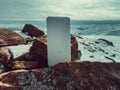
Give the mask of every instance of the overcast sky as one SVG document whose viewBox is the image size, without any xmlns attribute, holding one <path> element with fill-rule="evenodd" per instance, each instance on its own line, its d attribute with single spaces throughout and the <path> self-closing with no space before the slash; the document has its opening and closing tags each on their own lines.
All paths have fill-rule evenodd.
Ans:
<svg viewBox="0 0 120 90">
<path fill-rule="evenodd" d="M 71 19 L 88 20 L 111 20 L 115 19 L 120 20 L 120 0 L 0 0 L 0 19 L 4 19 L 25 20 L 43 20 L 48 16 L 67 16 L 71 18 Z"/>
</svg>

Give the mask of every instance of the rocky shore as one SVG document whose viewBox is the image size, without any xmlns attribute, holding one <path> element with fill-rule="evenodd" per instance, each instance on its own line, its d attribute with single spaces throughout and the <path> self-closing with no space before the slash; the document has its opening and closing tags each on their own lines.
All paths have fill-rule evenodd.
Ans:
<svg viewBox="0 0 120 90">
<path fill-rule="evenodd" d="M 120 72 L 119 74 L 120 67 L 120 63 L 98 63 L 84 62 L 80 63 L 80 62 L 73 61 L 73 62 L 66 63 L 68 62 L 62 63 L 60 63 L 54 66 L 46 68 L 40 68 L 36 69 L 24 70 L 23 69 L 7 72 L 0 75 L 0 89 L 3 90 L 119 90 L 120 86 Z"/>
<path fill-rule="evenodd" d="M 21 69 L 30 69 L 41 68 L 41 67 L 43 68 L 48 67 L 47 52 L 47 35 L 45 35 L 45 33 L 41 30 L 34 26 L 29 24 L 26 24 L 21 31 L 22 32 L 26 34 L 31 36 L 32 37 L 31 39 L 25 38 L 21 36 L 15 32 L 14 32 L 10 30 L 5 30 L 1 29 L 0 32 L 0 59 L 1 73 L 2 73 L 6 71 L 16 70 Z M 14 58 L 13 53 L 5 46 L 12 46 L 28 44 L 29 43 L 33 44 L 32 45 L 29 49 L 28 52 L 18 57 Z M 78 59 L 78 44 L 75 37 L 72 34 L 71 37 L 71 52 L 72 52 L 71 54 L 72 58 L 71 60 L 73 61 Z M 34 36 L 34 40 L 33 38 Z"/>
<path fill-rule="evenodd" d="M 0 90 L 119 90 L 120 86 L 120 72 L 119 74 L 120 67 L 120 63 L 115 62 L 115 61 L 111 63 L 89 62 L 80 62 L 79 58 L 80 59 L 82 54 L 80 50 L 78 50 L 79 44 L 84 45 L 86 49 L 90 52 L 96 52 L 97 46 L 95 50 L 89 48 L 87 49 L 87 47 L 91 47 L 89 46 L 94 44 L 90 43 L 88 44 L 81 42 L 78 43 L 76 38 L 81 38 L 79 39 L 83 40 L 83 37 L 71 35 L 71 61 L 69 62 L 65 62 L 57 64 L 54 66 L 49 67 L 48 65 L 47 52 L 47 36 L 43 31 L 32 25 L 28 24 L 26 24 L 21 31 L 22 32 L 26 34 L 31 36 L 31 39 L 25 38 L 14 32 L 13 31 L 1 29 L 0 32 L 0 73 L 1 71 L 0 78 Z M 29 48 L 28 52 L 18 57 L 14 58 L 13 54 L 12 53 L 6 46 L 13 46 L 22 44 L 24 44 L 22 45 L 30 43 L 33 45 Z M 104 39 L 101 39 L 101 38 L 94 42 L 97 44 L 103 43 L 112 47 L 114 47 L 113 43 Z M 94 55 L 93 57 L 91 56 L 90 58 L 94 58 Z"/>
</svg>

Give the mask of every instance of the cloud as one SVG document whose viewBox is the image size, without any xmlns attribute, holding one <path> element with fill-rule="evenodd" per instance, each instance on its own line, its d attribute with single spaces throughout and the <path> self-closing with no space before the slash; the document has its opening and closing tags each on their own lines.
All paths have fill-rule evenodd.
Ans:
<svg viewBox="0 0 120 90">
<path fill-rule="evenodd" d="M 73 19 L 93 19 L 120 19 L 120 1 L 118 0 L 0 0 L 0 19 L 35 19 L 39 20 L 40 19 L 44 19 L 48 16 L 68 16 L 72 18 Z"/>
</svg>

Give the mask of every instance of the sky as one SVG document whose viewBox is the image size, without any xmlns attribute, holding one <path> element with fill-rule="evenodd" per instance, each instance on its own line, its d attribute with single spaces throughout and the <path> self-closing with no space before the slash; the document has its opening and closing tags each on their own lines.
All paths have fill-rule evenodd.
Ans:
<svg viewBox="0 0 120 90">
<path fill-rule="evenodd" d="M 0 19 L 11 20 L 44 20 L 49 16 L 65 16 L 69 17 L 74 20 L 120 20 L 120 0 L 0 0 Z"/>
</svg>

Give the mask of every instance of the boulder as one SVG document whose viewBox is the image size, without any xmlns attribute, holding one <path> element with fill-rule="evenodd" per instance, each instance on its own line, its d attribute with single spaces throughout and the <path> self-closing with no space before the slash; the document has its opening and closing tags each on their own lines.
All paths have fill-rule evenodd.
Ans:
<svg viewBox="0 0 120 90">
<path fill-rule="evenodd" d="M 113 43 L 112 42 L 105 39 L 100 38 L 94 43 L 102 44 L 114 47 Z"/>
<path fill-rule="evenodd" d="M 31 69 L 38 68 L 39 67 L 39 63 L 36 61 L 13 61 L 12 70 L 23 69 Z"/>
<path fill-rule="evenodd" d="M 23 61 L 28 63 L 31 62 L 33 62 L 36 66 L 37 67 L 32 67 L 32 64 L 31 67 L 27 68 L 27 65 L 26 67 L 27 69 L 32 68 L 46 67 L 48 67 L 48 65 L 47 60 L 42 57 L 43 56 L 39 56 L 36 54 L 37 55 L 33 55 L 29 52 L 26 53 L 14 59 L 14 61 L 21 61 L 19 62 Z M 18 69 L 26 69 L 24 68 L 20 67 L 22 68 L 15 68 Z M 37 66 L 36 64 L 37 61 Z M 32 63 L 30 63 L 30 64 L 31 64 Z M 14 65 L 13 66 L 14 68 Z"/>
<path fill-rule="evenodd" d="M 15 60 L 17 60 L 22 61 L 20 60 L 25 61 L 33 61 L 33 60 L 38 62 L 39 63 L 39 67 L 48 67 L 48 63 L 47 52 L 47 35 L 44 35 L 34 40 L 32 47 L 31 47 L 29 52 L 21 56 L 16 58 Z M 73 61 L 79 59 L 80 59 L 81 55 L 81 53 L 82 52 L 78 51 L 78 44 L 75 37 L 72 35 L 71 36 L 71 60 Z"/>
<path fill-rule="evenodd" d="M 23 28 L 22 32 L 27 34 L 32 37 L 39 37 L 45 34 L 44 33 L 44 32 L 36 27 L 30 24 L 25 24 L 25 26 Z"/>
<path fill-rule="evenodd" d="M 13 56 L 10 50 L 4 47 L 1 47 L 0 50 L 0 69 L 1 67 L 0 71 L 8 71 L 10 70 L 12 61 L 13 60 Z M 1 73 L 2 73 L 3 72 L 1 72 Z"/>
<path fill-rule="evenodd" d="M 48 64 L 47 60 L 48 62 L 47 54 L 47 37 L 48 36 L 45 35 L 41 36 L 42 37 L 35 39 L 37 40 L 34 40 L 32 47 L 30 49 L 30 56 L 31 54 L 34 58 L 35 59 L 39 60 L 41 64 L 42 62 L 44 66 L 44 64 L 47 65 L 48 65 Z M 75 37 L 72 35 L 71 38 L 71 60 L 73 61 L 78 59 L 78 44 Z"/>
<path fill-rule="evenodd" d="M 78 55 L 81 54 L 80 50 L 78 51 L 78 43 L 76 39 L 73 35 L 71 35 L 71 61 L 77 60 L 79 58 L 79 56 L 81 57 L 81 55 Z M 80 52 L 80 53 L 79 52 Z M 79 54 L 78 54 L 79 53 Z"/>
<path fill-rule="evenodd" d="M 50 90 L 119 90 L 120 88 L 120 72 L 119 74 L 120 67 L 120 63 L 105 63 L 85 62 L 81 62 L 83 63 L 73 61 L 71 62 L 66 62 L 57 64 L 54 66 L 46 68 L 33 69 L 29 70 L 17 70 L 4 73 L 0 75 L 0 89 L 11 90 Z"/>
<path fill-rule="evenodd" d="M 47 59 L 47 37 L 48 36 L 44 35 L 42 36 L 41 37 L 36 39 L 37 40 L 34 40 L 32 47 L 30 49 L 30 54 L 33 55 L 37 56 L 35 55 L 40 56 L 46 59 Z M 71 59 L 72 61 L 78 59 L 78 44 L 75 37 L 72 35 L 71 36 Z"/>
<path fill-rule="evenodd" d="M 26 44 L 27 42 L 27 40 L 15 32 L 14 32 L 10 30 L 5 30 L 1 29 L 0 32 L 0 47 L 4 46 L 8 46 L 22 44 Z"/>
<path fill-rule="evenodd" d="M 13 58 L 11 54 L 10 50 L 4 47 L 1 47 L 0 50 L 0 61 L 1 63 L 5 63 L 10 62 L 8 61 L 12 59 L 10 58 Z"/>
</svg>

